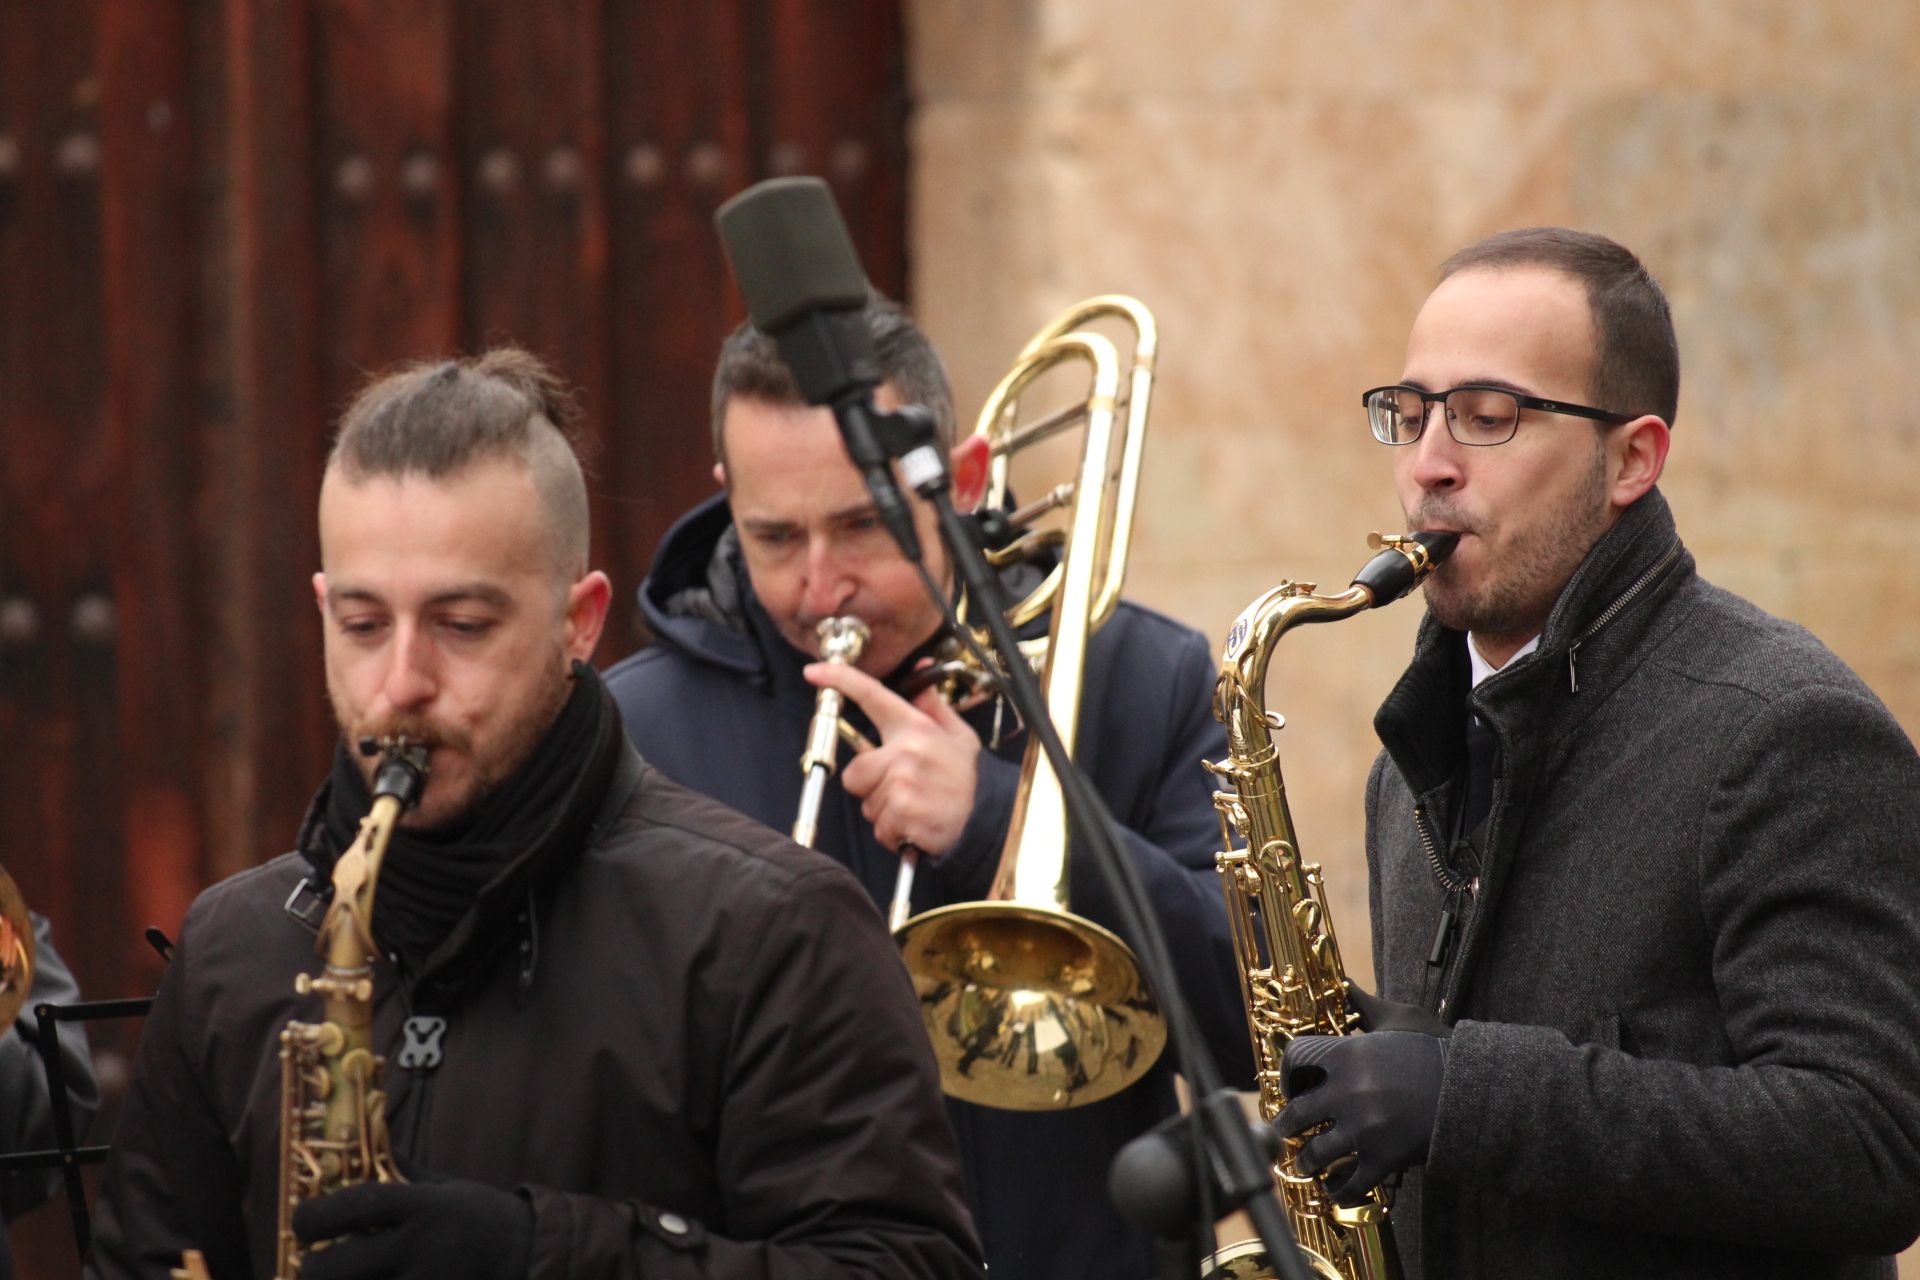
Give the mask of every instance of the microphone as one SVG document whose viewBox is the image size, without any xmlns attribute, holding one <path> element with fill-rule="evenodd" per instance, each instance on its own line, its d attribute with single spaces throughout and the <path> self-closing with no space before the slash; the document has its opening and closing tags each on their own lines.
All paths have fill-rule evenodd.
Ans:
<svg viewBox="0 0 1920 1280">
<path fill-rule="evenodd" d="M 1269 1168 L 1255 1168 L 1230 1179 L 1224 1157 L 1215 1150 L 1204 1151 L 1201 1171 L 1210 1183 L 1204 1194 L 1194 1184 L 1193 1115 L 1172 1116 L 1122 1146 L 1109 1166 L 1108 1197 L 1121 1214 L 1161 1238 L 1174 1238 L 1191 1227 L 1202 1203 L 1211 1204 L 1221 1213 L 1242 1207 L 1250 1196 L 1271 1186 L 1270 1166 L 1281 1157 L 1282 1143 L 1269 1125 L 1254 1122 L 1238 1111 L 1238 1101 L 1223 1093 L 1232 1111 L 1207 1106 L 1206 1120 L 1245 1126 Z"/>
<path fill-rule="evenodd" d="M 880 362 L 862 312 L 871 291 L 845 225 L 825 182 L 812 176 L 764 180 L 727 200 L 716 212 L 715 222 L 728 261 L 754 326 L 774 340 L 805 402 L 832 408 L 849 456 L 862 474 L 880 517 L 910 562 L 921 560 L 920 544 L 906 502 L 894 480 L 890 454 L 881 439 L 882 419 L 871 394 L 882 379 Z"/>
</svg>

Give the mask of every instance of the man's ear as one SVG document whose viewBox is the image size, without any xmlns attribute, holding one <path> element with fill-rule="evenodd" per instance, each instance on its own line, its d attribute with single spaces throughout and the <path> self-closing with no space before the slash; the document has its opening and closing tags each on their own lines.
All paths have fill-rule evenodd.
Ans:
<svg viewBox="0 0 1920 1280">
<path fill-rule="evenodd" d="M 324 617 L 326 611 L 327 597 L 327 581 L 324 572 L 315 572 L 311 579 L 317 606 Z"/>
<path fill-rule="evenodd" d="M 1619 465 L 1611 486 L 1610 499 L 1615 507 L 1623 509 L 1653 487 L 1662 474 L 1670 446 L 1670 426 L 1656 415 L 1644 415 L 1618 428 Z"/>
<path fill-rule="evenodd" d="M 568 588 L 565 647 L 569 658 L 587 662 L 596 647 L 607 618 L 612 593 L 610 581 L 604 572 L 596 570 L 588 573 Z"/>
<path fill-rule="evenodd" d="M 972 512 L 978 508 L 984 497 L 989 473 L 990 449 L 985 437 L 975 434 L 967 437 L 951 451 L 949 461 L 953 499 L 956 509 L 962 512 Z"/>
<path fill-rule="evenodd" d="M 724 491 L 727 487 L 727 481 L 724 463 L 716 462 L 713 467 L 712 474 L 717 485 Z"/>
</svg>

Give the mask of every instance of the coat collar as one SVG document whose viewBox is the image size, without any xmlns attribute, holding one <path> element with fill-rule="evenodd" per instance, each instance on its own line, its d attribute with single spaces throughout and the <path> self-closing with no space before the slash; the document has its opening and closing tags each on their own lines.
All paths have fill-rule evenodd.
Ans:
<svg viewBox="0 0 1920 1280">
<path fill-rule="evenodd" d="M 1468 705 L 1493 725 L 1507 759 L 1526 759 L 1567 734 L 1608 697 L 1644 656 L 1642 642 L 1658 611 L 1645 606 L 1668 595 L 1692 574 L 1693 562 L 1679 540 L 1670 509 L 1656 488 L 1633 504 L 1589 552 L 1561 592 L 1550 614 L 1537 651 L 1515 660 L 1469 693 L 1470 673 L 1463 632 L 1440 626 L 1429 612 L 1421 625 L 1412 662 L 1375 717 L 1375 729 L 1417 797 L 1444 786 L 1460 767 L 1464 744 L 1460 718 Z"/>
</svg>

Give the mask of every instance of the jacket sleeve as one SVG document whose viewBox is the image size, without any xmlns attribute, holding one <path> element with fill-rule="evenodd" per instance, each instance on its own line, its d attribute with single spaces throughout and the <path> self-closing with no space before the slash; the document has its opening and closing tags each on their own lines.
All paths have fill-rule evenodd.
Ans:
<svg viewBox="0 0 1920 1280">
<path fill-rule="evenodd" d="M 1121 727 L 1111 736 L 1131 738 L 1125 749 L 1148 755 L 1144 785 L 1119 795 L 1116 787 L 1102 786 L 1103 796 L 1121 826 L 1123 843 L 1161 927 L 1178 983 L 1204 1041 L 1227 1084 L 1245 1089 L 1254 1083 L 1252 1051 L 1216 856 L 1222 849 L 1221 829 L 1213 798 L 1218 785 L 1203 762 L 1223 762 L 1228 752 L 1224 729 L 1211 712 L 1216 670 L 1208 643 L 1198 633 L 1180 628 L 1175 643 L 1162 647 L 1149 665 L 1133 663 L 1132 678 L 1112 682 L 1130 689 L 1120 708 Z M 1075 910 L 1122 933 L 1108 880 L 1076 842 L 1072 875 Z"/>
<path fill-rule="evenodd" d="M 1897 1253 L 1920 1231 L 1920 1076 L 1913 1071 L 1920 1021 L 1920 881 L 1913 850 L 1920 819 L 1920 759 L 1887 712 L 1859 687 L 1805 688 L 1768 704 L 1722 745 L 1695 856 L 1730 1065 L 1702 1066 L 1573 1043 L 1555 1029 L 1462 1021 L 1453 1034 L 1428 1173 L 1575 1209 L 1587 1219 L 1762 1246 L 1862 1253 Z"/>
<path fill-rule="evenodd" d="M 58 1145 L 49 1085 L 41 1052 L 35 1006 L 44 1003 L 67 1005 L 80 1001 L 80 992 L 68 968 L 53 947 L 49 922 L 37 913 L 30 913 L 35 936 L 35 966 L 28 998 L 9 1033 L 0 1037 L 0 1098 L 5 1100 L 0 1120 L 5 1126 L 3 1139 L 9 1152 L 44 1151 Z M 76 1141 L 82 1138 L 100 1102 L 84 1028 L 80 1023 L 66 1023 L 59 1028 L 59 1051 Z M 61 1182 L 58 1168 L 11 1173 L 0 1179 L 0 1212 L 8 1221 L 48 1198 Z"/>
<path fill-rule="evenodd" d="M 224 1280 L 252 1274 L 241 1215 L 242 1187 L 238 1166 L 191 1053 L 198 1021 L 187 1008 L 197 908 L 190 914 L 142 1031 L 133 1078 L 125 1099 L 93 1215 L 91 1246 L 84 1273 L 91 1280 L 164 1280 L 189 1246 L 204 1253 L 211 1275 Z"/>
<path fill-rule="evenodd" d="M 701 1223 L 651 1206 L 538 1187 L 522 1188 L 536 1209 L 533 1280 L 579 1275 L 677 1280 L 796 1280 L 842 1276 L 921 1280 L 982 1276 L 980 1252 L 965 1205 L 955 1146 L 912 991 L 874 908 L 856 882 L 836 866 L 796 877 L 790 895 L 766 904 L 741 967 L 730 1024 L 713 1177 L 724 1199 L 724 1221 Z"/>
</svg>

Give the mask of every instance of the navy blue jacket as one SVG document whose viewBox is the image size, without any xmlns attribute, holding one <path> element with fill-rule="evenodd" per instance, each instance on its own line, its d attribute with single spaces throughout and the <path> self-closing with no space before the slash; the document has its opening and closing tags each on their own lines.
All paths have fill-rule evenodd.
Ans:
<svg viewBox="0 0 1920 1280">
<path fill-rule="evenodd" d="M 1203 636 L 1148 610 L 1124 602 L 1090 644 L 1076 756 L 1125 830 L 1126 845 L 1157 908 L 1187 998 L 1210 1048 L 1230 1082 L 1251 1082 L 1251 1054 L 1214 858 L 1220 840 L 1210 779 L 1200 762 L 1225 756 L 1224 732 L 1210 713 L 1215 667 Z M 605 677 L 643 757 L 671 777 L 784 832 L 793 824 L 803 781 L 798 762 L 816 695 L 800 674 L 807 659 L 785 642 L 755 599 L 736 551 L 725 499 L 716 497 L 683 517 L 664 539 L 639 599 L 657 643 L 612 667 Z M 994 1280 L 1148 1276 L 1154 1270 L 1145 1238 L 1121 1220 L 1106 1200 L 1106 1170 L 1118 1148 L 1175 1109 L 1170 1056 L 1140 1083 L 1102 1102 L 1060 1112 L 1013 1112 L 948 1101 L 960 1143 L 969 1195 Z M 914 911 L 987 896 L 1017 789 L 1024 734 L 1011 729 L 992 747 L 993 710 L 982 706 L 967 715 L 991 749 L 981 752 L 975 807 L 957 845 L 942 860 L 923 864 L 914 884 Z M 830 782 L 815 844 L 852 870 L 879 905 L 891 898 L 899 859 L 876 841 L 857 800 Z M 1125 936 L 1101 878 L 1076 852 L 1069 860 L 1071 909 Z M 849 718 L 874 736 L 850 705 Z"/>
</svg>

